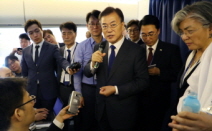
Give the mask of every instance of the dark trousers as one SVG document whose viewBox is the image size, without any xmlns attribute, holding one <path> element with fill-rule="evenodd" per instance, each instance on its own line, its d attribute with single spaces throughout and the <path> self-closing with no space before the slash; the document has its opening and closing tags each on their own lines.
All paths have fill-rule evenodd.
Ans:
<svg viewBox="0 0 212 131">
<path fill-rule="evenodd" d="M 69 98 L 71 93 L 72 93 L 73 90 L 74 92 L 74 87 L 71 85 L 65 85 L 61 83 L 60 85 L 59 92 L 59 96 L 61 99 L 63 103 L 64 107 L 68 105 Z"/>
<path fill-rule="evenodd" d="M 44 93 L 42 93 L 40 88 L 41 88 L 39 84 L 37 86 L 37 91 L 36 102 L 34 106 L 36 108 L 45 108 L 51 111 L 53 110 L 53 107 L 55 103 L 56 99 L 56 98 L 51 99 L 49 100 L 45 100 L 42 94 Z"/>
<path fill-rule="evenodd" d="M 100 131 L 138 131 L 134 128 L 126 129 L 115 129 L 110 126 L 107 115 L 106 110 L 105 108 L 103 114 L 103 115 L 101 119 L 98 123 L 99 123 Z"/>
<path fill-rule="evenodd" d="M 78 126 L 77 125 L 78 129 L 75 131 L 96 131 L 97 129 L 97 122 L 95 118 L 95 110 L 96 94 L 96 86 L 94 85 L 90 85 L 82 83 L 82 94 L 84 98 L 84 102 L 85 106 L 80 109 L 79 118 L 80 116 L 80 122 Z"/>
<path fill-rule="evenodd" d="M 37 86 L 37 91 L 36 102 L 34 106 L 36 108 L 45 108 L 49 110 L 49 113 L 46 120 L 48 120 L 52 121 L 53 109 L 56 99 L 56 98 L 51 99 L 49 100 L 45 100 L 42 94 L 44 93 L 42 93 L 40 88 L 41 88 L 39 84 Z"/>
<path fill-rule="evenodd" d="M 63 103 L 63 107 L 67 106 L 68 104 L 69 99 L 70 95 L 74 89 L 73 85 L 65 85 L 61 83 L 60 82 L 59 92 L 59 96 L 61 99 Z M 72 129 L 70 128 L 74 128 L 70 126 L 70 122 L 73 120 L 70 119 L 68 119 L 64 121 L 64 129 L 63 127 L 62 131 L 68 131 Z"/>
</svg>

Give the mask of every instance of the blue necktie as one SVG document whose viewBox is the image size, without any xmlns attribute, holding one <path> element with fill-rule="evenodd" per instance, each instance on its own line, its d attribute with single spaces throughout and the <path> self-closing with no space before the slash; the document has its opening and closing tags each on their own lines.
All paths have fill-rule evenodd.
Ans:
<svg viewBox="0 0 212 131">
<path fill-rule="evenodd" d="M 71 57 L 71 53 L 70 55 L 71 51 L 70 50 L 66 50 L 68 51 L 67 61 L 68 61 L 70 65 L 71 61 L 70 63 Z"/>
<path fill-rule="evenodd" d="M 109 59 L 108 71 L 108 75 L 109 74 L 113 64 L 115 57 L 115 50 L 113 49 L 117 48 L 113 45 L 110 46 L 111 50 L 111 53 Z"/>
</svg>

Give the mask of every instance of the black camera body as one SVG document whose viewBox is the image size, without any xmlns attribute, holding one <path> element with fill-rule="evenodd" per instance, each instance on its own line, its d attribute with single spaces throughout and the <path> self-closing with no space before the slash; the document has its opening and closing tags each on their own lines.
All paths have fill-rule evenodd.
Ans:
<svg viewBox="0 0 212 131">
<path fill-rule="evenodd" d="M 79 62 L 75 62 L 73 63 L 68 67 L 71 69 L 75 69 L 76 70 L 81 68 L 81 64 Z"/>
</svg>

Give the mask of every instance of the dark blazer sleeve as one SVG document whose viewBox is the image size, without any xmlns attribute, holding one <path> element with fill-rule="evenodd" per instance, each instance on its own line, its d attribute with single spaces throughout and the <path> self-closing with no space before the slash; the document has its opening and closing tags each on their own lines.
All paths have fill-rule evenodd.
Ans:
<svg viewBox="0 0 212 131">
<path fill-rule="evenodd" d="M 26 51 L 26 50 L 30 50 L 29 46 L 28 48 L 27 48 L 23 50 L 21 63 L 22 73 L 23 77 L 28 77 L 28 68 L 25 58 L 26 53 L 25 55 Z"/>
<path fill-rule="evenodd" d="M 169 57 L 170 61 L 170 65 L 169 66 L 171 67 L 167 68 L 159 67 L 160 69 L 160 79 L 166 81 L 173 81 L 173 82 L 177 80 L 178 72 L 179 74 L 181 67 L 182 69 L 182 61 L 180 53 L 180 50 L 178 46 L 170 44 L 169 47 L 168 47 L 170 52 L 168 57 Z"/>
<path fill-rule="evenodd" d="M 64 57 L 63 59 L 63 55 L 62 57 L 59 51 L 59 47 L 58 49 L 57 46 L 54 46 L 54 50 L 53 48 L 54 52 L 54 54 L 53 54 L 55 59 L 56 59 L 58 65 L 60 65 L 65 71 L 66 69 L 69 65 L 69 63 Z"/>
<path fill-rule="evenodd" d="M 45 131 L 63 131 L 61 129 L 57 127 L 53 122 L 48 129 Z"/>
</svg>

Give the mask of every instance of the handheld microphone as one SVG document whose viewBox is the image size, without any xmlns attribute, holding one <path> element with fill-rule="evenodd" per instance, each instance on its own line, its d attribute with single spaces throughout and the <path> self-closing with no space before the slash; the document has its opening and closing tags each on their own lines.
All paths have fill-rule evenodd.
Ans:
<svg viewBox="0 0 212 131">
<path fill-rule="evenodd" d="M 104 49 L 106 45 L 106 41 L 104 41 L 99 45 L 99 49 L 97 49 L 101 52 L 103 52 Z M 94 66 L 94 69 L 97 69 L 99 66 L 99 62 L 96 62 Z"/>
</svg>

